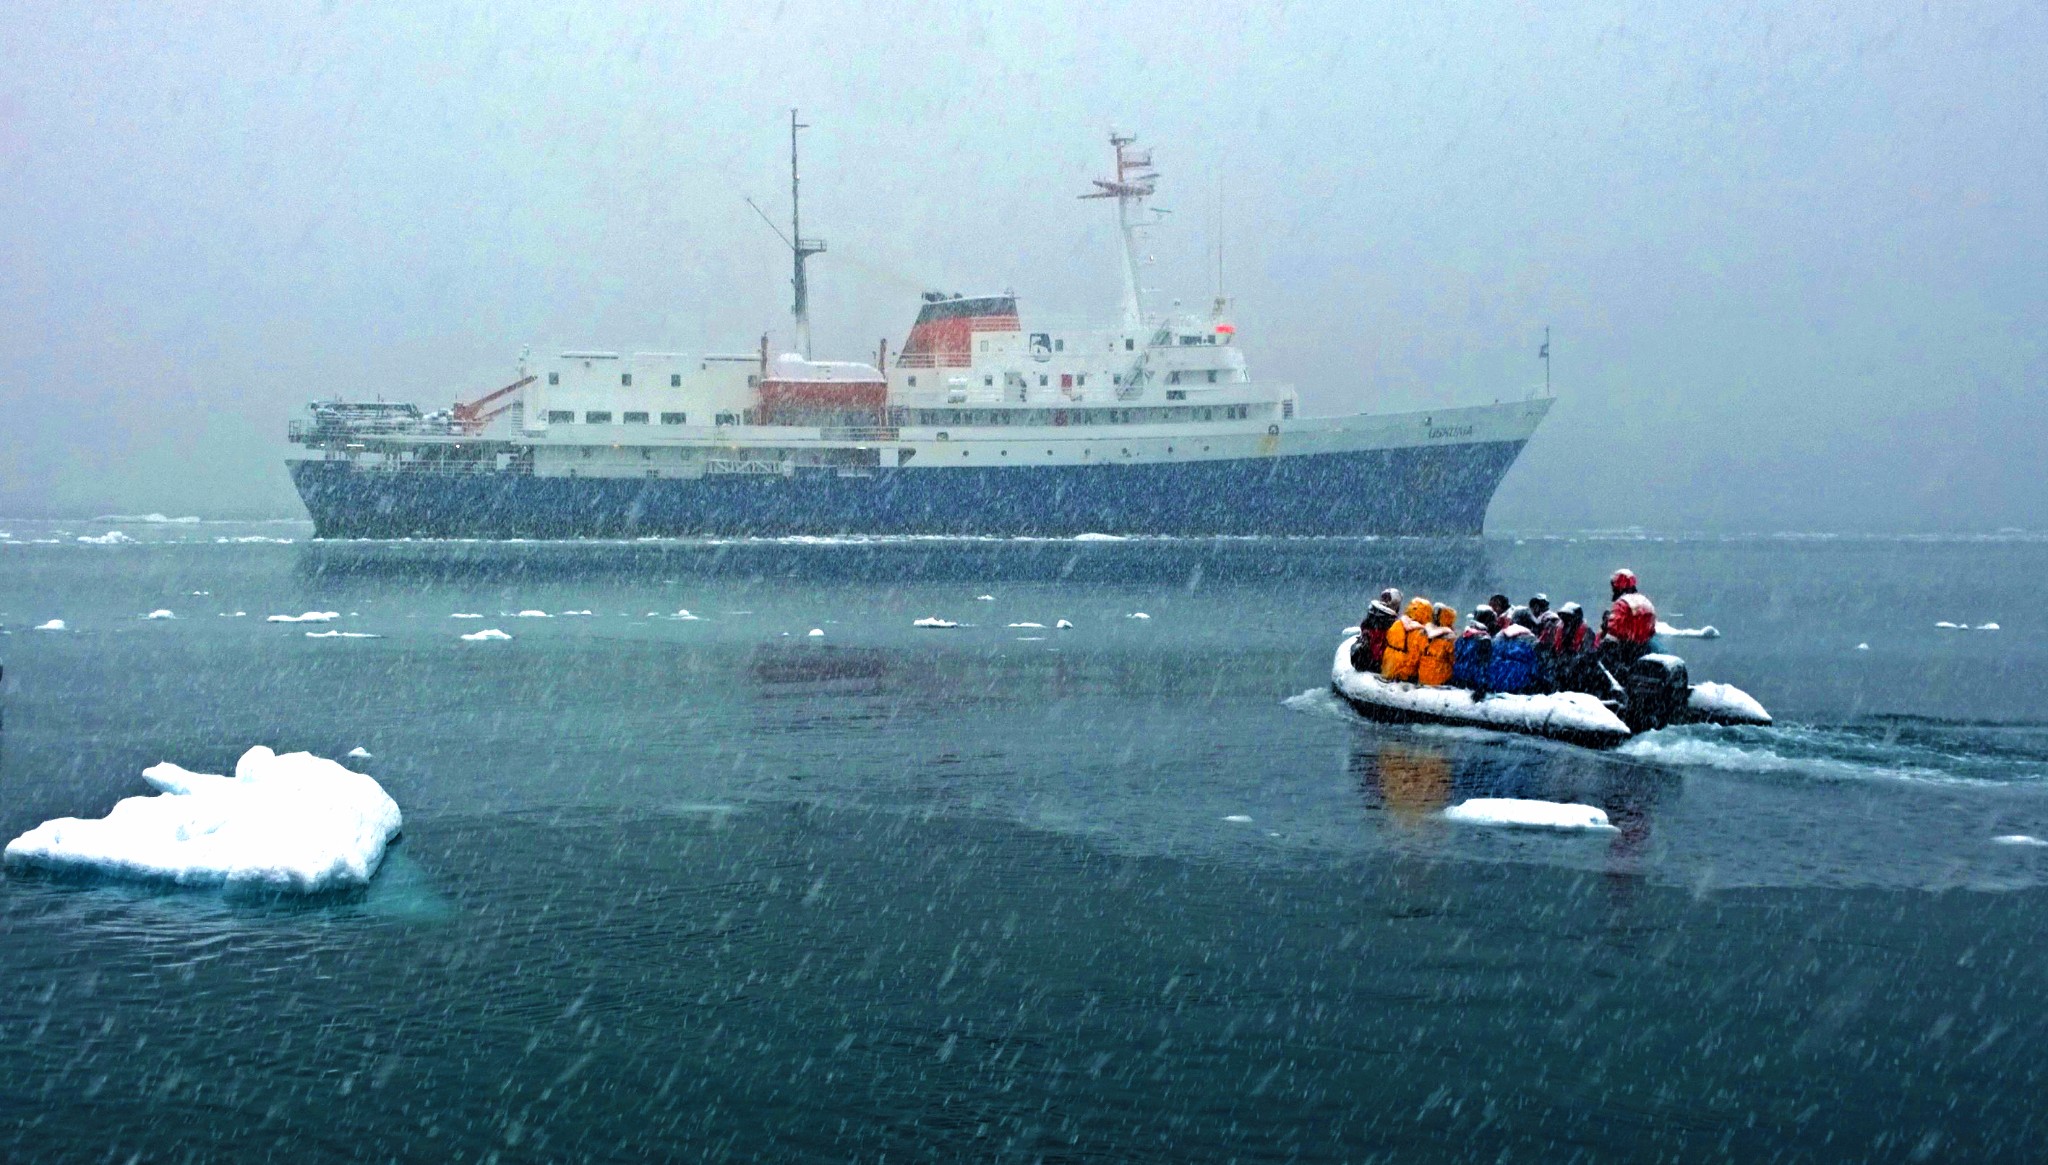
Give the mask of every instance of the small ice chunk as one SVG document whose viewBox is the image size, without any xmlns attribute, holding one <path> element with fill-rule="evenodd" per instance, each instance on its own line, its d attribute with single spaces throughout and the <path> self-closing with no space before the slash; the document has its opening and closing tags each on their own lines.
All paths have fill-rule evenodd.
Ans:
<svg viewBox="0 0 2048 1165">
<path fill-rule="evenodd" d="M 1044 625 L 1036 622 L 1014 622 L 1007 625 L 1010 628 L 1027 629 L 1044 629 Z"/>
<path fill-rule="evenodd" d="M 1237 814 L 1223 817 L 1223 821 L 1235 823 L 1250 823 L 1253 819 L 1247 815 Z"/>
<path fill-rule="evenodd" d="M 2010 834 L 1996 837 L 1991 839 L 1993 844 L 2023 847 L 2048 847 L 2048 841 L 2031 835 L 2021 834 Z"/>
<path fill-rule="evenodd" d="M 499 629 L 492 628 L 470 633 L 461 634 L 460 638 L 467 641 L 492 641 L 511 640 L 511 636 Z"/>
<path fill-rule="evenodd" d="M 593 616 L 593 611 L 589 609 L 583 609 L 581 610 L 572 610 L 561 612 L 564 617 L 588 616 Z"/>
<path fill-rule="evenodd" d="M 361 746 L 356 746 L 345 754 L 348 758 L 365 759 L 372 758 L 372 754 L 365 748 Z"/>
<path fill-rule="evenodd" d="M 1066 630 L 1073 629 L 1074 624 L 1063 618 L 1058 620 L 1055 625 L 1055 629 Z"/>
<path fill-rule="evenodd" d="M 673 619 L 688 621 L 700 621 L 702 617 L 694 614 L 687 609 L 680 609 L 671 616 Z"/>
<path fill-rule="evenodd" d="M 457 613 L 453 613 L 448 617 L 458 619 L 480 619 L 484 617 L 479 613 L 466 613 L 461 612 Z"/>
<path fill-rule="evenodd" d="M 374 779 L 307 752 L 279 755 L 259 745 L 240 757 L 233 777 L 193 773 L 169 762 L 153 766 L 142 774 L 160 793 L 123 799 L 102 819 L 56 818 L 11 840 L 3 851 L 7 865 L 82 871 L 186 885 L 245 885 L 309 892 L 368 883 L 403 821 L 398 807 Z"/>
<path fill-rule="evenodd" d="M 1550 829 L 1608 831 L 1614 830 L 1604 810 L 1594 806 L 1512 798 L 1473 798 L 1442 811 L 1446 820 L 1467 824 Z"/>
<path fill-rule="evenodd" d="M 956 622 L 933 616 L 915 619 L 912 626 L 919 628 L 932 629 L 947 629 L 956 628 L 960 625 Z"/>
<path fill-rule="evenodd" d="M 1974 629 L 1980 631 L 1997 631 L 2001 630 L 2000 625 L 1995 622 L 1986 622 L 1976 626 Z"/>
<path fill-rule="evenodd" d="M 1075 536 L 1074 541 L 1079 542 L 1099 542 L 1124 541 L 1124 537 L 1111 534 L 1094 532 L 1085 532 Z"/>
<path fill-rule="evenodd" d="M 134 540 L 120 531 L 114 530 L 103 535 L 95 536 L 78 536 L 77 541 L 84 544 L 107 545 L 113 545 L 133 542 Z"/>
<path fill-rule="evenodd" d="M 1869 644 L 1866 642 L 1860 642 L 1855 646 L 1855 650 L 1862 651 L 1867 651 L 1871 649 Z"/>
<path fill-rule="evenodd" d="M 807 637 L 823 637 L 825 634 L 821 628 L 812 628 L 807 633 Z"/>
<path fill-rule="evenodd" d="M 201 590 L 199 591 L 190 592 L 192 596 L 206 596 L 210 597 L 211 592 L 209 591 Z"/>
<path fill-rule="evenodd" d="M 976 601 L 987 602 L 993 602 L 995 597 L 990 594 L 983 594 L 976 597 Z"/>
<path fill-rule="evenodd" d="M 63 631 L 68 629 L 64 620 L 60 618 L 54 618 L 36 626 L 33 630 L 46 631 Z"/>
<path fill-rule="evenodd" d="M 1136 620 L 1148 620 L 1152 617 L 1143 611 L 1128 614 L 1125 618 Z"/>
<path fill-rule="evenodd" d="M 1968 629 L 1966 624 L 1961 624 L 1949 621 L 1938 621 L 1935 625 L 1938 629 L 1957 630 L 1964 630 Z"/>
<path fill-rule="evenodd" d="M 145 615 L 144 618 L 154 620 L 176 619 L 176 617 L 172 611 L 168 609 L 155 609 Z"/>
<path fill-rule="evenodd" d="M 321 639 L 336 638 L 363 639 L 382 637 L 373 633 L 337 630 L 328 630 L 326 631 L 309 631 L 304 633 L 307 638 Z"/>
<path fill-rule="evenodd" d="M 514 617 L 527 618 L 545 618 L 552 617 L 549 613 L 543 610 L 531 609 L 517 611 Z"/>
<path fill-rule="evenodd" d="M 307 611 L 299 615 L 280 614 L 267 616 L 267 622 L 276 623 L 295 623 L 328 622 L 340 617 L 339 612 L 333 611 Z"/>
</svg>

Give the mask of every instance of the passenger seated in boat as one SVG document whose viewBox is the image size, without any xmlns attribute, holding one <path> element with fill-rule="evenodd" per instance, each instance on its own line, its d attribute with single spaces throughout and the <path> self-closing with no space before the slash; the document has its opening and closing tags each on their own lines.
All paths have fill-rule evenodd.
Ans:
<svg viewBox="0 0 2048 1165">
<path fill-rule="evenodd" d="M 1465 627 L 1454 645 L 1452 683 L 1456 686 L 1470 689 L 1477 693 L 1485 691 L 1494 633 L 1498 630 L 1498 623 L 1490 607 L 1481 606 L 1471 614 L 1472 622 Z"/>
<path fill-rule="evenodd" d="M 1353 649 L 1352 663 L 1355 670 L 1375 675 L 1381 668 L 1388 630 L 1398 621 L 1402 602 L 1401 592 L 1395 588 L 1386 588 L 1370 606 L 1360 625 L 1360 635 Z"/>
<path fill-rule="evenodd" d="M 1456 616 L 1455 608 L 1438 603 L 1433 609 L 1434 621 L 1426 630 L 1426 638 L 1416 680 L 1422 686 L 1443 686 L 1451 680 L 1454 669 L 1454 653 L 1456 634 L 1454 627 Z"/>
<path fill-rule="evenodd" d="M 1594 685 L 1592 671 L 1598 667 L 1596 654 L 1597 640 L 1593 630 L 1585 625 L 1583 609 L 1576 602 L 1567 602 L 1555 611 L 1547 614 L 1538 633 L 1538 656 L 1542 674 L 1549 688 L 1559 691 L 1585 691 L 1605 695 L 1605 683 Z"/>
<path fill-rule="evenodd" d="M 1512 614 L 1513 621 L 1537 633 L 1540 637 L 1545 617 L 1551 614 L 1550 603 L 1546 594 L 1538 593 L 1530 598 L 1526 605 L 1515 608 Z"/>
<path fill-rule="evenodd" d="M 1603 618 L 1599 644 L 1600 659 L 1616 677 L 1623 675 L 1636 660 L 1653 650 L 1652 641 L 1656 633 L 1657 612 L 1649 599 L 1638 591 L 1638 578 L 1632 570 L 1624 568 L 1613 573 L 1610 582 L 1613 602 Z"/>
<path fill-rule="evenodd" d="M 1532 690 L 1539 680 L 1534 633 L 1518 624 L 1508 623 L 1494 637 L 1487 673 L 1487 689 L 1497 693 L 1519 693 Z"/>
<path fill-rule="evenodd" d="M 1513 606 L 1505 594 L 1493 594 L 1487 601 L 1488 608 L 1493 611 L 1497 622 L 1496 630 L 1512 621 Z"/>
<path fill-rule="evenodd" d="M 1416 680 L 1427 635 L 1427 629 L 1433 617 L 1433 605 L 1425 598 L 1418 596 L 1409 601 L 1403 618 L 1389 628 L 1380 674 L 1384 679 L 1411 683 Z"/>
</svg>

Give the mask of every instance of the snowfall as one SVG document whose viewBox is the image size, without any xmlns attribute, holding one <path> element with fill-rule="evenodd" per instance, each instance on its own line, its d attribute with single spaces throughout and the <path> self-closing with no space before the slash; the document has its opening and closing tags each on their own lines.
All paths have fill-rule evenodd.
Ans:
<svg viewBox="0 0 2048 1165">
<path fill-rule="evenodd" d="M 308 752 L 280 754 L 259 745 L 242 754 L 232 777 L 197 773 L 165 761 L 141 774 L 159 793 L 124 798 L 102 819 L 60 818 L 47 821 L 8 843 L 3 855 L 8 866 L 83 872 L 191 886 L 233 886 L 309 892 L 360 886 L 370 881 L 403 821 L 398 807 L 375 779 Z"/>
</svg>

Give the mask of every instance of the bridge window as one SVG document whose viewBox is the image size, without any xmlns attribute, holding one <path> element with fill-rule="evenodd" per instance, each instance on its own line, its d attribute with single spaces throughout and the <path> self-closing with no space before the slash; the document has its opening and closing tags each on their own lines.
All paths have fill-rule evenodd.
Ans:
<svg viewBox="0 0 2048 1165">
<path fill-rule="evenodd" d="M 610 424 L 613 420 L 613 415 L 609 410 L 603 411 L 592 410 L 585 413 L 584 419 L 586 424 Z"/>
<path fill-rule="evenodd" d="M 551 386 L 555 386 L 559 385 L 559 372 L 549 372 L 547 376 L 547 383 Z"/>
<path fill-rule="evenodd" d="M 1056 339 L 1054 342 L 1054 351 L 1064 351 L 1064 339 Z"/>
<path fill-rule="evenodd" d="M 715 419 L 715 423 L 719 425 L 728 425 L 737 424 L 739 420 L 738 414 L 731 412 L 721 412 L 716 415 Z"/>
<path fill-rule="evenodd" d="M 687 423 L 685 412 L 662 412 L 660 420 L 663 425 L 683 425 Z"/>
<path fill-rule="evenodd" d="M 994 382 L 993 377 L 989 375 L 984 375 L 984 387 L 992 387 Z"/>
<path fill-rule="evenodd" d="M 622 423 L 631 424 L 645 424 L 649 422 L 649 414 L 644 411 L 627 411 L 622 414 Z"/>
<path fill-rule="evenodd" d="M 1170 401 L 1177 400 L 1186 400 L 1186 390 L 1169 390 L 1166 394 L 1166 398 Z"/>
<path fill-rule="evenodd" d="M 917 379 L 915 375 L 908 376 L 908 386 L 914 388 L 917 384 Z"/>
<path fill-rule="evenodd" d="M 1049 379 L 1046 374 L 1040 374 L 1038 378 L 1039 387 L 1044 387 L 1048 385 Z"/>
<path fill-rule="evenodd" d="M 549 410 L 547 414 L 548 423 L 557 423 L 564 424 L 575 422 L 575 414 L 573 410 Z"/>
<path fill-rule="evenodd" d="M 680 374 L 672 373 L 670 377 L 670 387 L 681 387 L 681 379 Z"/>
<path fill-rule="evenodd" d="M 1124 339 L 1124 348 L 1126 351 L 1130 351 L 1134 350 L 1134 339 L 1128 337 Z"/>
<path fill-rule="evenodd" d="M 1216 370 L 1209 370 L 1207 374 L 1207 381 L 1212 384 L 1216 383 L 1218 374 Z"/>
<path fill-rule="evenodd" d="M 621 373 L 621 385 L 630 387 L 632 383 L 632 373 Z"/>
<path fill-rule="evenodd" d="M 1075 378 L 1076 387 L 1081 387 L 1085 386 L 1086 376 L 1085 374 L 1078 374 Z"/>
</svg>

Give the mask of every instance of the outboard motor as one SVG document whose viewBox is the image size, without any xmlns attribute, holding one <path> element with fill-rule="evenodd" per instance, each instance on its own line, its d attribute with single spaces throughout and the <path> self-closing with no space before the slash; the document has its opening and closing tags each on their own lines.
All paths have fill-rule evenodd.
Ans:
<svg viewBox="0 0 2048 1165">
<path fill-rule="evenodd" d="M 1630 666 L 1623 681 L 1627 698 L 1620 715 L 1634 732 L 1657 730 L 1680 719 L 1688 704 L 1691 691 L 1686 663 L 1677 656 L 1655 653 L 1642 656 Z"/>
</svg>

